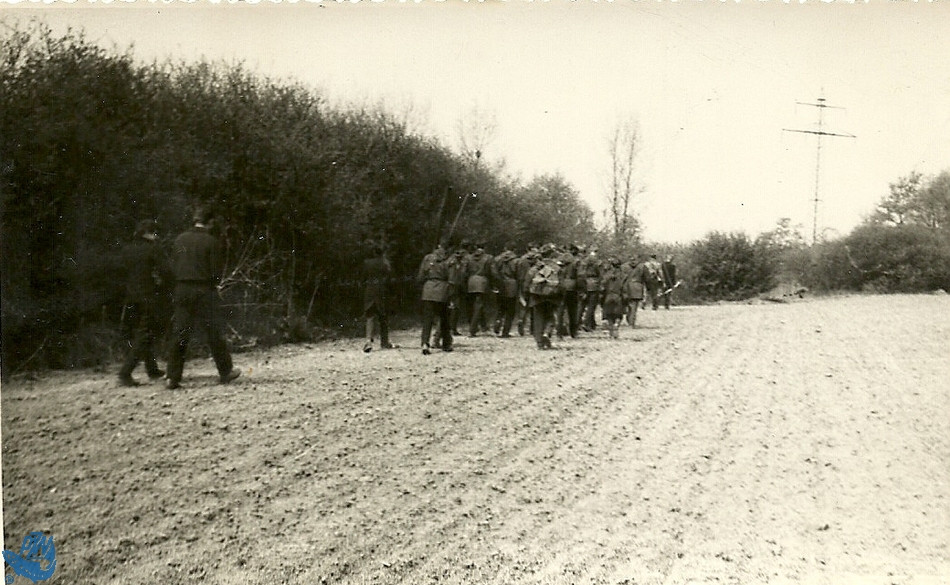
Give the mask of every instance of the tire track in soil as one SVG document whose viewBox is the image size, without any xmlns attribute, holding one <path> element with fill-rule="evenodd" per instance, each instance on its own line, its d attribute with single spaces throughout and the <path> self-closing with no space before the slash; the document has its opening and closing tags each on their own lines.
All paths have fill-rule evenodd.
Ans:
<svg viewBox="0 0 950 585">
<path fill-rule="evenodd" d="M 557 429 L 564 414 L 589 401 L 589 393 L 582 393 L 572 400 L 573 404 L 561 411 L 551 406 L 549 397 L 529 389 L 521 390 L 522 377 L 529 382 L 536 379 L 539 373 L 549 378 L 551 364 L 540 358 L 536 363 L 526 364 L 525 370 L 515 377 L 511 394 L 500 395 L 495 388 L 485 389 L 483 383 L 472 386 L 470 393 L 461 395 L 458 406 L 474 403 L 485 405 L 476 412 L 483 421 L 501 420 L 500 428 L 491 428 L 458 434 L 454 441 L 442 441 L 438 448 L 447 455 L 431 466 L 437 469 L 456 468 L 453 472 L 442 471 L 443 483 L 452 491 L 487 493 L 494 498 L 502 497 L 510 488 L 503 487 L 519 482 L 521 473 L 508 471 L 488 472 L 484 469 L 486 461 L 507 461 L 527 457 L 525 443 L 536 439 L 549 428 Z M 460 532 L 479 534 L 494 520 L 490 505 L 466 503 L 457 500 L 453 511 L 443 519 L 415 532 L 413 540 L 420 542 L 437 542 Z M 473 567 L 483 563 L 465 559 L 473 555 L 464 551 L 453 551 L 455 558 L 448 559 L 448 566 Z M 577 382 L 557 390 L 555 398 L 563 401 L 562 394 L 572 393 L 577 386 Z M 557 371 L 564 379 L 575 380 L 574 372 L 562 367 Z M 429 566 L 446 564 L 445 560 L 439 559 L 434 562 L 430 560 L 417 572 L 426 572 Z M 447 500 L 447 495 L 437 493 L 428 502 Z M 557 352 L 542 354 L 557 360 Z M 437 570 L 432 575 L 434 579 L 440 576 Z M 484 398 L 491 391 L 491 398 Z M 408 577 L 402 573 L 399 578 Z M 486 453 L 486 445 L 491 447 Z"/>
<path fill-rule="evenodd" d="M 56 374 L 27 388 L 3 388 L 6 510 L 31 510 L 6 518 L 8 535 L 46 526 L 57 535 L 63 578 L 71 582 L 352 583 L 546 583 L 831 582 L 834 575 L 886 583 L 948 573 L 946 471 L 950 456 L 946 345 L 950 330 L 946 300 L 932 297 L 858 297 L 787 304 L 688 308 L 641 316 L 642 330 L 624 329 L 619 343 L 600 336 L 564 341 L 555 352 L 537 352 L 530 340 L 461 339 L 457 353 L 422 357 L 415 348 L 363 355 L 355 343 L 332 343 L 238 356 L 248 375 L 237 386 L 215 387 L 210 363 L 190 362 L 186 390 L 170 402 L 165 392 L 114 389 L 111 375 Z M 79 481 L 56 473 L 50 443 L 57 440 Z M 413 348 L 418 331 L 398 333 L 396 341 Z"/>
<path fill-rule="evenodd" d="M 706 391 L 709 379 L 717 372 L 704 369 L 683 369 L 677 360 L 660 359 L 646 365 L 653 376 L 648 386 L 653 392 L 636 396 L 641 402 L 628 404 L 628 410 L 640 409 L 642 427 L 632 441 L 613 444 L 617 460 L 623 462 L 613 482 L 595 491 L 578 510 L 579 517 L 571 525 L 581 525 L 584 516 L 621 496 L 626 506 L 618 518 L 599 518 L 595 524 L 604 534 L 589 530 L 580 534 L 576 546 L 583 547 L 585 541 L 598 543 L 585 559 L 577 559 L 575 546 L 570 548 L 548 568 L 548 580 L 559 581 L 559 573 L 586 577 L 578 582 L 619 582 L 627 578 L 639 582 L 662 582 L 685 552 L 689 534 L 703 530 L 701 504 L 695 501 L 702 480 L 692 478 L 706 476 L 719 453 L 718 442 L 729 433 L 723 423 L 719 401 L 729 396 L 710 396 Z M 715 341 L 722 330 L 706 330 L 700 340 L 695 330 L 676 325 L 670 333 L 670 338 L 656 355 L 663 358 L 683 345 L 724 365 L 730 363 L 730 347 Z M 552 542 L 558 537 L 552 533 Z"/>
<path fill-rule="evenodd" d="M 472 478 L 477 478 L 478 476 L 483 474 L 476 470 L 473 475 L 470 471 L 467 475 L 469 482 L 467 483 L 457 483 L 456 486 L 460 485 L 465 486 L 473 485 Z M 497 407 L 500 409 L 510 409 L 510 405 L 506 403 L 499 403 L 496 397 L 491 400 L 487 401 L 488 404 L 497 403 Z M 460 402 L 470 402 L 473 400 L 472 395 L 464 395 Z M 461 515 L 462 519 L 468 516 L 474 516 L 470 511 L 462 511 Z M 526 378 L 531 379 L 536 376 L 533 371 L 529 370 L 526 374 Z M 420 402 L 420 398 L 418 392 L 414 397 L 413 402 Z M 475 391 L 473 395 L 477 397 L 479 388 L 475 386 Z M 476 442 L 479 444 L 484 444 L 486 440 L 480 439 Z M 540 365 L 536 367 L 543 368 L 543 362 L 539 362 Z M 517 397 L 521 395 L 517 393 L 512 396 Z M 375 547 L 372 546 L 367 547 L 371 550 Z M 492 416 L 496 415 L 493 413 L 488 413 Z M 331 563 L 336 563 L 339 561 L 331 561 Z M 392 540 L 388 538 L 384 540 Z M 391 525 L 394 522 L 390 521 Z M 476 453 L 476 457 L 478 457 L 477 452 Z M 399 531 L 397 527 L 397 534 Z M 530 416 L 526 418 L 531 418 Z"/>
</svg>

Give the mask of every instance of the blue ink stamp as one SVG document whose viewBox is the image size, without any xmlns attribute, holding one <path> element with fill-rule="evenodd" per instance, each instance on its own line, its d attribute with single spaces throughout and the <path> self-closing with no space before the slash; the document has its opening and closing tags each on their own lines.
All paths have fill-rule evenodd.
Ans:
<svg viewBox="0 0 950 585">
<path fill-rule="evenodd" d="M 23 540 L 19 554 L 6 549 L 2 552 L 5 563 L 11 567 L 15 574 L 26 578 L 35 583 L 49 579 L 54 573 L 56 566 L 56 555 L 53 537 L 37 531 L 29 533 Z M 6 577 L 5 581 L 8 585 L 13 582 L 13 575 Z"/>
</svg>

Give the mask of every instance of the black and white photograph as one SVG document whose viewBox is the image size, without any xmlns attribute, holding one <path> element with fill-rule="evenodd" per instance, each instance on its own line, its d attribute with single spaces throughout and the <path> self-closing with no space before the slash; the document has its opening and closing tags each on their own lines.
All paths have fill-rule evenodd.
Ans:
<svg viewBox="0 0 950 585">
<path fill-rule="evenodd" d="M 4 584 L 445 585 L 942 585 L 950 582 L 950 4 L 945 1 L 575 0 L 1 1 L 0 10 L 0 428 Z"/>
</svg>

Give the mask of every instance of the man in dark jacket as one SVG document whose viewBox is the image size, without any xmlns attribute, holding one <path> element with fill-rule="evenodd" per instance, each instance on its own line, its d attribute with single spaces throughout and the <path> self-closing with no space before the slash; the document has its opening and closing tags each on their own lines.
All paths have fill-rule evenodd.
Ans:
<svg viewBox="0 0 950 585">
<path fill-rule="evenodd" d="M 661 294 L 663 285 L 661 271 L 661 266 L 655 253 L 650 255 L 649 259 L 645 262 L 645 266 L 647 273 L 647 293 L 651 301 L 653 311 L 658 310 L 659 300 L 659 295 Z"/>
<path fill-rule="evenodd" d="M 366 322 L 366 341 L 363 347 L 364 352 L 372 352 L 377 325 L 380 338 L 380 348 L 385 349 L 390 349 L 394 347 L 389 340 L 388 313 L 388 293 L 392 269 L 389 261 L 385 256 L 385 251 L 382 245 L 376 244 L 373 248 L 373 253 L 371 257 L 364 260 L 362 269 L 364 282 L 364 294 L 363 315 Z"/>
<path fill-rule="evenodd" d="M 538 245 L 532 242 L 527 245 L 526 252 L 516 260 L 515 265 L 516 278 L 518 285 L 518 303 L 516 309 L 516 313 L 517 329 L 519 336 L 524 336 L 526 323 L 531 317 L 531 313 L 528 303 L 530 296 L 525 283 L 525 279 L 528 272 L 533 266 L 538 255 Z"/>
<path fill-rule="evenodd" d="M 490 283 L 492 260 L 492 256 L 486 253 L 484 243 L 478 243 L 474 252 L 468 259 L 466 268 L 469 303 L 471 310 L 470 328 L 469 332 L 471 337 L 475 337 L 480 330 L 488 330 L 488 322 L 486 310 L 486 306 L 491 289 Z"/>
<path fill-rule="evenodd" d="M 449 303 L 449 311 L 452 335 L 461 335 L 458 329 L 458 324 L 466 304 L 466 281 L 465 268 L 468 252 L 463 241 L 462 245 L 457 246 L 454 251 L 448 254 L 446 261 L 451 289 L 451 297 Z"/>
<path fill-rule="evenodd" d="M 584 280 L 586 291 L 586 305 L 584 309 L 583 324 L 585 331 L 594 331 L 596 327 L 596 309 L 601 299 L 602 291 L 602 267 L 597 248 L 592 246 L 588 256 L 581 261 L 578 267 L 578 279 Z"/>
<path fill-rule="evenodd" d="M 453 256 L 451 263 L 458 263 L 458 266 L 452 272 L 460 278 L 460 285 L 454 292 L 450 303 L 453 308 L 450 311 L 451 327 L 453 335 L 461 335 L 458 326 L 459 321 L 471 320 L 472 309 L 469 299 L 467 282 L 468 278 L 467 270 L 469 260 L 474 251 L 474 244 L 467 239 L 463 239 Z M 444 244 L 448 248 L 448 241 Z"/>
<path fill-rule="evenodd" d="M 433 324 L 437 318 L 440 326 L 439 338 L 444 352 L 449 352 L 453 350 L 453 339 L 450 323 L 449 306 L 452 290 L 446 252 L 444 243 L 440 243 L 434 251 L 424 257 L 417 273 L 417 282 L 422 285 L 422 332 L 421 336 L 422 350 L 423 355 L 429 355 L 431 351 L 430 340 Z"/>
<path fill-rule="evenodd" d="M 576 244 L 572 244 L 560 257 L 562 268 L 561 278 L 563 294 L 562 301 L 557 313 L 558 331 L 559 337 L 567 333 L 573 338 L 577 337 L 579 326 L 579 304 L 577 282 L 577 267 L 579 248 Z"/>
<path fill-rule="evenodd" d="M 219 381 L 224 384 L 231 382 L 241 374 L 241 370 L 233 367 L 231 355 L 221 331 L 221 316 L 218 304 L 217 289 L 222 269 L 222 254 L 218 240 L 211 234 L 209 225 L 213 215 L 209 209 L 199 209 L 194 216 L 194 226 L 177 237 L 173 249 L 173 265 L 176 281 L 174 300 L 173 333 L 175 337 L 171 347 L 168 364 L 167 386 L 170 390 L 179 388 L 189 341 L 197 325 L 206 330 L 208 343 L 219 374 Z"/>
<path fill-rule="evenodd" d="M 601 301 L 604 319 L 607 323 L 610 338 L 619 339 L 619 325 L 624 316 L 626 303 L 625 294 L 627 290 L 627 274 L 622 268 L 619 259 L 612 257 L 607 263 L 602 275 L 603 296 Z"/>
<path fill-rule="evenodd" d="M 534 336 L 539 349 L 551 349 L 551 337 L 555 330 L 555 312 L 560 303 L 562 292 L 560 288 L 559 276 L 561 269 L 556 257 L 556 247 L 552 244 L 545 244 L 540 251 L 540 258 L 531 269 L 527 272 L 523 286 L 530 294 L 529 306 L 532 310 L 532 323 Z"/>
<path fill-rule="evenodd" d="M 672 255 L 668 255 L 663 263 L 661 263 L 661 275 L 663 282 L 663 290 L 661 294 L 666 311 L 670 309 L 672 292 L 676 287 L 676 266 Z"/>
<path fill-rule="evenodd" d="M 627 303 L 626 312 L 626 319 L 628 324 L 632 327 L 636 326 L 637 313 L 640 305 L 644 299 L 649 277 L 648 271 L 644 261 L 639 261 L 636 257 L 624 266 L 626 277 L 625 290 L 624 297 Z"/>
<path fill-rule="evenodd" d="M 454 250 L 446 249 L 444 263 L 445 271 L 449 285 L 449 292 L 448 312 L 453 336 L 458 335 L 457 325 L 460 302 L 459 297 L 463 296 L 458 292 L 464 290 L 464 254 L 464 249 L 458 247 Z M 441 325 L 432 333 L 432 347 L 441 349 L 443 345 L 441 335 Z"/>
<path fill-rule="evenodd" d="M 513 245 L 509 242 L 501 254 L 495 257 L 493 264 L 493 278 L 498 287 L 499 293 L 498 303 L 499 309 L 495 327 L 499 332 L 500 337 L 506 338 L 511 337 L 510 333 L 518 305 L 517 256 L 512 250 Z"/>
<path fill-rule="evenodd" d="M 132 372 L 140 361 L 144 363 L 147 374 L 150 379 L 160 378 L 166 373 L 158 367 L 155 354 L 155 343 L 162 333 L 163 327 L 160 298 L 169 283 L 170 276 L 166 261 L 158 245 L 157 223 L 153 220 L 142 220 L 137 225 L 133 241 L 126 245 L 121 255 L 126 271 L 126 288 L 123 312 L 123 327 L 128 346 L 124 360 L 118 375 L 120 386 L 139 386 L 132 376 Z"/>
</svg>

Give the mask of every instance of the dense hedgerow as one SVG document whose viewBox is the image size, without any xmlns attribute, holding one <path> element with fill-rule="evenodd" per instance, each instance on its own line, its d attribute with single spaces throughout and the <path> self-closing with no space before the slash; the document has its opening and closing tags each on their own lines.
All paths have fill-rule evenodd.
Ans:
<svg viewBox="0 0 950 585">
<path fill-rule="evenodd" d="M 332 107 L 310 87 L 259 77 L 241 66 L 216 63 L 137 63 L 131 53 L 98 47 L 74 31 L 59 37 L 35 22 L 23 28 L 5 27 L 0 40 L 0 284 L 2 301 L 2 375 L 28 368 L 85 366 L 110 363 L 115 357 L 122 306 L 122 268 L 115 260 L 138 219 L 157 218 L 165 244 L 187 226 L 195 205 L 214 206 L 227 255 L 222 291 L 237 346 L 309 339 L 315 331 L 355 331 L 361 305 L 357 269 L 369 242 L 384 243 L 395 268 L 395 309 L 404 315 L 415 311 L 419 294 L 413 276 L 421 258 L 460 216 L 454 237 L 483 240 L 493 252 L 510 243 L 521 249 L 527 242 L 598 243 L 606 253 L 630 259 L 651 251 L 675 255 L 681 286 L 675 296 L 681 302 L 746 299 L 782 283 L 802 284 L 815 291 L 918 292 L 950 287 L 950 171 L 928 180 L 915 173 L 897 182 L 866 223 L 846 237 L 809 246 L 787 219 L 754 240 L 743 234 L 713 233 L 691 244 L 645 246 L 636 236 L 622 241 L 594 227 L 593 214 L 573 187 L 559 174 L 542 174 L 525 183 L 508 175 L 503 167 L 456 154 L 382 108 Z"/>
<path fill-rule="evenodd" d="M 237 342 L 304 337 L 313 325 L 345 330 L 359 313 L 359 289 L 353 282 L 368 241 L 385 243 L 395 268 L 398 310 L 414 310 L 417 294 L 411 278 L 423 254 L 430 250 L 456 215 L 465 192 L 479 192 L 467 206 L 454 236 L 484 239 L 497 250 L 509 239 L 519 246 L 530 240 L 585 240 L 594 232 L 591 212 L 572 187 L 557 175 L 542 177 L 526 185 L 505 176 L 504 168 L 466 160 L 381 108 L 334 108 L 307 86 L 262 78 L 239 65 L 166 63 L 138 64 L 131 55 L 96 46 L 74 31 L 59 37 L 35 22 L 25 28 L 7 27 L 0 37 L 0 185 L 2 200 L 3 375 L 25 367 L 64 367 L 112 360 L 109 340 L 122 311 L 121 267 L 112 260 L 140 218 L 158 218 L 165 244 L 186 226 L 197 203 L 215 207 L 228 256 L 222 287 Z"/>
</svg>

